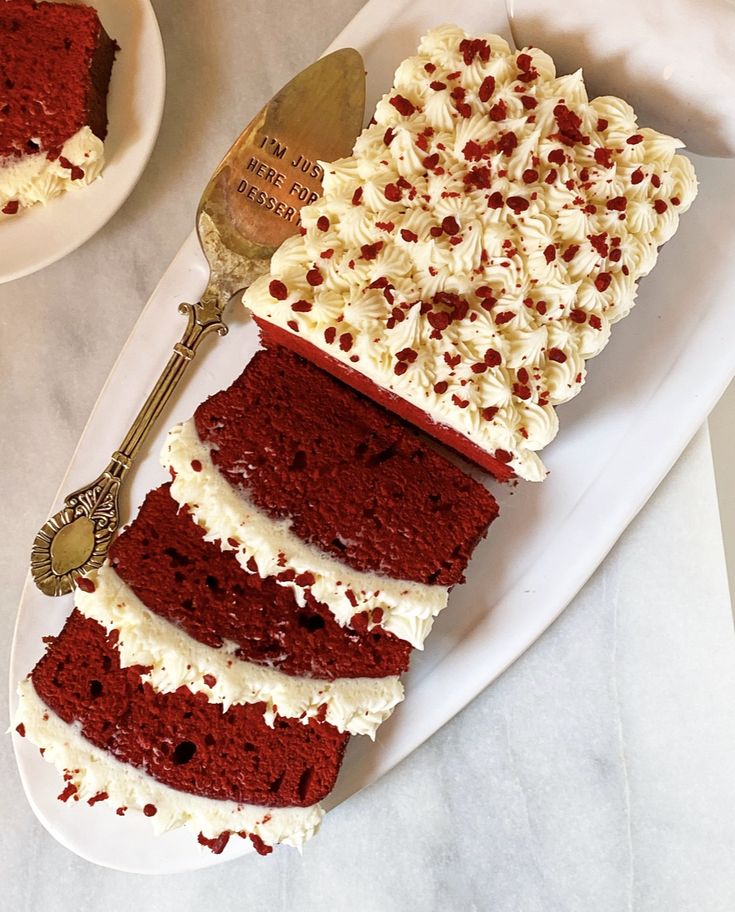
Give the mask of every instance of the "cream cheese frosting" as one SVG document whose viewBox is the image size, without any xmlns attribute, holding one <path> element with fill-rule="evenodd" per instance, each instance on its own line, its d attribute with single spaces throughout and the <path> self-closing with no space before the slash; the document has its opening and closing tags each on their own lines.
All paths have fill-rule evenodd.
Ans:
<svg viewBox="0 0 735 912">
<path fill-rule="evenodd" d="M 0 159 L 0 212 L 8 206 L 17 203 L 19 207 L 27 207 L 39 203 L 44 204 L 71 188 L 87 185 L 97 179 L 104 167 L 104 143 L 86 125 L 65 141 L 58 157 L 50 157 L 45 151 L 14 158 Z"/>
<path fill-rule="evenodd" d="M 141 676 L 158 692 L 172 692 L 183 686 L 206 695 L 210 702 L 223 704 L 223 710 L 236 703 L 265 703 L 265 719 L 271 727 L 276 716 L 301 718 L 306 723 L 311 718 L 318 717 L 342 731 L 374 738 L 376 730 L 403 698 L 403 688 L 398 676 L 341 678 L 334 681 L 286 675 L 279 670 L 239 659 L 236 655 L 237 644 L 227 641 L 218 649 L 198 642 L 178 627 L 150 611 L 107 562 L 87 577 L 94 587 L 93 591 L 75 589 L 75 606 L 83 614 L 104 626 L 108 632 L 118 631 L 116 646 L 122 667 L 145 666 L 149 670 Z"/>
<path fill-rule="evenodd" d="M 205 540 L 217 542 L 223 550 L 234 550 L 238 562 L 247 570 L 249 561 L 254 561 L 259 575 L 278 577 L 288 568 L 294 571 L 293 580 L 278 579 L 279 583 L 291 588 L 299 605 L 305 605 L 307 591 L 328 607 L 341 626 L 349 626 L 354 615 L 365 611 L 372 619 L 370 626 L 379 625 L 420 650 L 436 616 L 447 604 L 449 588 L 393 578 L 373 573 L 357 571 L 297 537 L 291 530 L 289 520 L 274 520 L 253 504 L 244 491 L 231 486 L 214 464 L 209 447 L 199 438 L 194 420 L 190 419 L 170 431 L 161 455 L 162 465 L 171 471 L 173 478 L 170 494 L 182 506 L 186 506 L 194 521 L 205 530 Z M 307 574 L 310 583 L 299 583 Z"/>
<path fill-rule="evenodd" d="M 586 375 L 585 362 L 605 348 L 613 324 L 628 314 L 635 301 L 637 281 L 649 271 L 696 195 L 696 175 L 678 140 L 638 125 L 633 108 L 618 97 L 588 98 L 581 72 L 558 77 L 551 57 L 535 47 L 514 52 L 499 35 L 469 36 L 456 26 L 442 26 L 425 35 L 416 54 L 398 67 L 393 88 L 378 103 L 373 121 L 356 142 L 352 156 L 324 166 L 323 197 L 301 211 L 302 234 L 287 240 L 272 258 L 270 274 L 253 283 L 242 300 L 254 314 L 292 333 L 427 413 L 433 421 L 453 429 L 528 480 L 542 480 L 547 473 L 538 453 L 559 430 L 555 406 L 578 395 Z"/>
<path fill-rule="evenodd" d="M 121 762 L 85 739 L 77 723 L 68 724 L 43 703 L 30 679 L 26 678 L 18 686 L 19 703 L 14 722 L 15 727 L 21 725 L 26 738 L 42 750 L 44 759 L 53 765 L 75 789 L 74 799 L 87 801 L 106 794 L 106 801 L 115 808 L 141 811 L 149 804 L 156 808 L 156 814 L 149 818 L 157 835 L 185 824 L 207 839 L 215 839 L 225 832 L 251 834 L 271 846 L 281 843 L 299 847 L 319 830 L 324 813 L 320 805 L 301 808 L 269 808 L 201 797 L 178 791 L 155 780 L 135 767 Z"/>
</svg>

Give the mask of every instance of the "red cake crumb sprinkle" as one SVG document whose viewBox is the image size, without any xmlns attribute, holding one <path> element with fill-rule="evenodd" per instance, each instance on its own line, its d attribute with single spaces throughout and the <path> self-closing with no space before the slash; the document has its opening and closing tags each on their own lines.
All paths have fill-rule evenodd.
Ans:
<svg viewBox="0 0 735 912">
<path fill-rule="evenodd" d="M 503 449 L 496 449 L 494 452 L 494 457 L 500 462 L 507 464 L 512 461 L 512 454 L 507 451 Z"/>
<path fill-rule="evenodd" d="M 291 306 L 291 310 L 298 313 L 306 313 L 311 311 L 313 306 L 311 302 L 304 300 L 300 300 L 295 302 Z"/>
<path fill-rule="evenodd" d="M 231 833 L 230 831 L 225 831 L 215 838 L 207 838 L 200 832 L 197 838 L 199 844 L 208 848 L 212 851 L 213 854 L 218 855 L 223 852 L 229 841 Z"/>
<path fill-rule="evenodd" d="M 19 209 L 19 201 L 13 200 L 6 203 L 4 207 L 2 208 L 2 212 L 7 215 L 13 215 L 17 213 Z"/>
<path fill-rule="evenodd" d="M 607 201 L 606 208 L 611 211 L 626 211 L 628 199 L 624 196 L 618 196 Z"/>
<path fill-rule="evenodd" d="M 20 723 L 15 729 L 17 733 L 18 733 L 20 737 L 25 737 L 26 731 L 25 732 L 25 727 L 23 723 Z"/>
<path fill-rule="evenodd" d="M 582 120 L 575 112 L 571 110 L 563 102 L 556 105 L 553 112 L 559 131 L 558 135 L 561 142 L 571 147 L 579 143 L 584 143 L 589 141 L 589 137 L 584 136 L 579 128 L 582 124 Z"/>
<path fill-rule="evenodd" d="M 69 798 L 76 795 L 78 789 L 76 785 L 71 782 L 67 782 L 66 786 L 61 793 L 57 796 L 58 800 L 63 802 L 67 802 Z"/>
<path fill-rule="evenodd" d="M 92 806 L 97 803 L 108 799 L 109 797 L 108 792 L 102 791 L 97 793 L 91 797 L 87 801 L 88 805 Z"/>
<path fill-rule="evenodd" d="M 414 104 L 408 99 L 401 95 L 395 95 L 389 99 L 389 103 L 403 116 L 410 116 L 415 112 L 416 108 Z"/>
<path fill-rule="evenodd" d="M 594 154 L 595 162 L 605 168 L 611 168 L 613 165 L 613 159 L 612 161 L 613 151 L 610 149 L 602 147 L 595 149 Z"/>
<path fill-rule="evenodd" d="M 321 285 L 324 281 L 323 273 L 316 267 L 314 267 L 306 272 L 306 282 L 313 287 Z"/>
<path fill-rule="evenodd" d="M 146 817 L 154 817 L 157 813 L 157 808 L 154 804 L 148 803 L 143 807 L 143 812 Z"/>
<path fill-rule="evenodd" d="M 587 315 L 582 309 L 576 308 L 572 309 L 569 315 L 571 320 L 578 324 L 586 323 Z"/>
<path fill-rule="evenodd" d="M 495 90 L 495 80 L 493 76 L 489 75 L 482 82 L 478 91 L 478 96 L 481 102 L 485 102 L 489 101 Z"/>
<path fill-rule="evenodd" d="M 277 300 L 285 300 L 288 296 L 288 290 L 285 284 L 281 280 L 274 279 L 269 284 L 269 292 L 272 297 Z"/>
<path fill-rule="evenodd" d="M 490 406 L 483 409 L 481 414 L 484 420 L 491 421 L 497 413 L 499 409 L 494 406 Z"/>
<path fill-rule="evenodd" d="M 95 584 L 89 579 L 85 577 L 78 577 L 76 581 L 76 586 L 83 591 L 89 593 L 93 593 L 95 590 Z"/>
<path fill-rule="evenodd" d="M 356 206 L 360 204 L 363 194 L 363 187 L 358 187 L 354 192 L 351 200 L 352 204 Z"/>
<path fill-rule="evenodd" d="M 474 39 L 466 38 L 459 42 L 459 50 L 463 55 L 463 59 L 466 66 L 471 66 L 476 56 L 483 62 L 487 62 L 490 57 L 491 51 L 490 47 L 484 39 L 478 38 Z"/>
<path fill-rule="evenodd" d="M 625 141 L 630 145 L 634 145 L 638 144 L 643 141 L 644 137 L 640 134 L 635 134 L 631 136 Z"/>
<path fill-rule="evenodd" d="M 563 165 L 566 160 L 566 155 L 562 149 L 555 149 L 548 153 L 547 159 L 550 163 L 559 165 Z"/>
<path fill-rule="evenodd" d="M 660 199 L 655 200 L 653 205 L 655 210 L 658 214 L 662 214 L 666 211 L 668 207 L 666 201 Z"/>
<path fill-rule="evenodd" d="M 378 241 L 372 244 L 365 244 L 361 246 L 361 258 L 370 261 L 376 258 L 384 245 L 382 241 Z"/>
<path fill-rule="evenodd" d="M 321 215 L 318 219 L 316 224 L 318 229 L 323 232 L 329 231 L 330 223 L 329 218 L 325 215 Z"/>
<path fill-rule="evenodd" d="M 198 473 L 202 471 L 202 464 L 198 459 L 193 459 L 190 464 L 193 471 Z"/>
<path fill-rule="evenodd" d="M 127 808 L 126 806 L 121 806 L 116 809 L 116 814 L 121 817 L 125 815 Z"/>
<path fill-rule="evenodd" d="M 544 256 L 547 263 L 550 263 L 556 259 L 556 248 L 553 243 L 548 245 L 544 250 Z"/>
<path fill-rule="evenodd" d="M 516 213 L 523 212 L 529 208 L 529 201 L 523 197 L 517 196 L 512 196 L 507 198 L 507 205 Z"/>
<path fill-rule="evenodd" d="M 561 350 L 557 348 L 550 348 L 548 351 L 548 355 L 549 359 L 558 363 L 565 363 L 567 359 L 567 355 Z"/>
<path fill-rule="evenodd" d="M 203 676 L 203 681 L 208 687 L 212 688 L 216 685 L 217 681 L 216 677 L 212 673 L 208 673 Z"/>
<path fill-rule="evenodd" d="M 84 177 L 84 172 L 82 168 L 72 163 L 66 158 L 63 156 L 59 156 L 59 164 L 64 168 L 70 170 L 70 176 L 72 181 L 79 180 Z"/>
<path fill-rule="evenodd" d="M 273 847 L 265 843 L 262 838 L 255 834 L 249 834 L 249 838 L 258 854 L 265 856 L 273 852 Z"/>
</svg>

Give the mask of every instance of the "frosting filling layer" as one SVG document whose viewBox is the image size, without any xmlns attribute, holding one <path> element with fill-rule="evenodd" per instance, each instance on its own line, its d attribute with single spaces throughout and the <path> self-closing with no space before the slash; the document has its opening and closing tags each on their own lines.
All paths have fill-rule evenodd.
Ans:
<svg viewBox="0 0 735 912">
<path fill-rule="evenodd" d="M 104 167 L 104 143 L 85 125 L 66 141 L 57 157 L 50 157 L 45 151 L 18 157 L 0 158 L 0 212 L 13 203 L 25 208 L 39 202 L 44 204 L 71 188 L 87 185 L 97 179 Z"/>
<path fill-rule="evenodd" d="M 356 571 L 301 540 L 290 531 L 288 520 L 274 521 L 253 504 L 244 493 L 233 488 L 214 465 L 209 448 L 199 439 L 194 422 L 192 418 L 170 431 L 161 456 L 162 465 L 172 471 L 171 496 L 182 506 L 186 506 L 193 518 L 205 531 L 206 540 L 218 541 L 222 549 L 234 549 L 238 560 L 245 569 L 252 560 L 261 576 L 273 576 L 284 585 L 291 587 L 299 604 L 305 604 L 308 594 L 327 606 L 341 625 L 348 626 L 355 615 L 367 612 L 372 626 L 379 625 L 420 650 L 437 614 L 447 605 L 448 588 Z"/>
<path fill-rule="evenodd" d="M 299 847 L 318 830 L 324 815 L 323 809 L 318 805 L 301 808 L 269 808 L 201 797 L 178 791 L 158 782 L 136 768 L 123 763 L 87 741 L 80 732 L 78 724 L 68 724 L 46 706 L 36 692 L 30 679 L 26 678 L 18 686 L 19 703 L 14 723 L 32 743 L 42 749 L 44 758 L 64 776 L 67 788 L 61 793 L 92 803 L 104 800 L 117 809 L 144 811 L 149 818 L 157 835 L 185 824 L 210 841 L 229 833 L 241 833 L 253 836 L 270 846 L 282 843 Z"/>
<path fill-rule="evenodd" d="M 352 156 L 324 166 L 323 197 L 301 211 L 302 234 L 288 239 L 272 257 L 270 274 L 252 284 L 242 299 L 256 316 L 301 339 L 429 415 L 434 423 L 456 431 L 522 478 L 541 481 L 547 473 L 538 453 L 559 430 L 555 406 L 576 396 L 584 383 L 587 360 L 605 348 L 613 324 L 628 314 L 635 301 L 637 281 L 654 267 L 660 246 L 671 237 L 696 194 L 696 176 L 678 140 L 639 125 L 628 103 L 615 97 L 588 98 L 581 72 L 558 77 L 551 57 L 535 47 L 514 51 L 497 35 L 470 36 L 455 26 L 442 26 L 423 37 L 416 55 L 399 65 L 393 88 L 378 103 L 373 121 L 356 142 Z"/>
<path fill-rule="evenodd" d="M 75 592 L 75 605 L 81 613 L 101 624 L 108 632 L 117 631 L 116 646 L 122 667 L 143 666 L 148 670 L 141 676 L 158 692 L 172 692 L 183 686 L 194 692 L 204 693 L 210 702 L 223 704 L 223 710 L 236 703 L 265 703 L 265 719 L 271 727 L 276 715 L 304 719 L 317 718 L 352 734 L 365 734 L 374 739 L 376 730 L 403 698 L 403 687 L 397 675 L 380 678 L 340 678 L 332 681 L 287 675 L 277 670 L 239 659 L 235 656 L 236 644 L 226 641 L 221 648 L 214 648 L 198 642 L 176 626 L 151 612 L 107 564 L 87 577 L 89 592 L 78 587 Z"/>
</svg>

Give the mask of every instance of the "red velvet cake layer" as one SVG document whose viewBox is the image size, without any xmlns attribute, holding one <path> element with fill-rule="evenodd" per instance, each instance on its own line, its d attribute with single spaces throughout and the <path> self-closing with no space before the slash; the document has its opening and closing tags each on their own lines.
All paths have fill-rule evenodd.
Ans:
<svg viewBox="0 0 735 912">
<path fill-rule="evenodd" d="M 451 585 L 460 582 L 470 556 L 497 513 L 497 503 L 488 491 L 429 447 L 400 420 L 284 347 L 273 347 L 257 353 L 242 374 L 230 388 L 213 396 L 197 409 L 195 420 L 200 439 L 213 446 L 212 459 L 232 486 L 243 488 L 255 504 L 272 518 L 289 518 L 293 533 L 356 569 L 429 584 Z"/>
<path fill-rule="evenodd" d="M 112 544 L 109 557 L 116 572 L 150 610 L 182 628 L 191 637 L 210 646 L 219 647 L 224 639 L 238 643 L 238 657 L 281 670 L 286 674 L 331 679 L 342 677 L 379 677 L 398 674 L 408 669 L 410 644 L 379 628 L 363 633 L 339 625 L 328 608 L 312 599 L 308 607 L 299 608 L 291 588 L 279 585 L 273 577 L 263 579 L 242 569 L 232 551 L 222 551 L 217 543 L 204 541 L 204 532 L 171 497 L 169 484 L 149 492 L 135 520 Z"/>
<path fill-rule="evenodd" d="M 508 465 L 452 428 L 435 422 L 426 412 L 391 391 L 376 384 L 362 373 L 353 369 L 318 348 L 297 334 L 288 332 L 264 319 L 253 315 L 253 318 L 260 328 L 263 342 L 268 345 L 284 345 L 358 391 L 447 446 L 490 473 L 501 482 L 515 478 L 515 474 Z"/>
<path fill-rule="evenodd" d="M 105 139 L 107 129 L 106 98 L 116 45 L 105 32 L 94 9 L 83 5 L 44 2 L 36 3 L 31 0 L 0 0 L 0 157 L 19 156 L 40 151 L 58 152 L 66 140 L 87 124 L 100 139 Z"/>
<path fill-rule="evenodd" d="M 174 693 L 159 694 L 141 680 L 138 668 L 121 669 L 113 640 L 100 625 L 75 611 L 32 673 L 34 688 L 45 704 L 67 723 L 81 722 L 83 736 L 97 747 L 109 751 L 116 759 L 142 769 L 155 779 L 178 790 L 205 797 L 273 807 L 310 806 L 325 797 L 333 788 L 348 738 L 329 725 L 311 720 L 305 726 L 299 720 L 276 718 L 272 729 L 263 721 L 264 704 L 235 705 L 223 713 L 221 705 L 208 703 L 206 697 L 181 688 Z"/>
</svg>

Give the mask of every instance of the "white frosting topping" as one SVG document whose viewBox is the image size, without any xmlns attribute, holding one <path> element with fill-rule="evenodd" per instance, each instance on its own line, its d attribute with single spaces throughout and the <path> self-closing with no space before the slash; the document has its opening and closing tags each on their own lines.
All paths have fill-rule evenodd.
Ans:
<svg viewBox="0 0 735 912">
<path fill-rule="evenodd" d="M 690 160 L 676 154 L 680 141 L 639 126 L 631 106 L 614 96 L 588 100 L 581 72 L 557 78 L 552 58 L 534 47 L 515 52 L 497 35 L 471 39 L 457 27 L 445 26 L 431 31 L 421 42 L 417 55 L 399 65 L 393 89 L 376 105 L 375 121 L 357 140 L 351 157 L 324 166 L 323 197 L 300 213 L 305 234 L 288 239 L 271 259 L 271 273 L 252 284 L 243 301 L 258 316 L 295 334 L 426 412 L 433 420 L 455 430 L 529 480 L 541 480 L 547 473 L 537 453 L 557 435 L 555 406 L 577 395 L 585 379 L 585 361 L 605 348 L 612 324 L 626 315 L 634 304 L 637 280 L 653 268 L 660 245 L 670 238 L 696 193 L 696 180 Z"/>
<path fill-rule="evenodd" d="M 265 718 L 271 727 L 275 716 L 301 718 L 305 722 L 317 716 L 342 731 L 374 737 L 376 730 L 403 698 L 403 688 L 398 676 L 342 678 L 333 681 L 287 675 L 278 670 L 239 659 L 236 655 L 237 643 L 226 641 L 220 649 L 197 642 L 179 627 L 151 612 L 107 562 L 98 571 L 88 574 L 95 591 L 75 590 L 75 605 L 81 613 L 103 625 L 109 631 L 118 630 L 117 649 L 122 667 L 141 665 L 150 668 L 142 677 L 158 692 L 173 692 L 182 686 L 205 694 L 210 702 L 223 704 L 223 710 L 236 703 L 266 703 Z"/>
<path fill-rule="evenodd" d="M 0 211 L 9 203 L 17 202 L 22 208 L 38 203 L 46 203 L 71 188 L 87 185 L 99 176 L 104 165 L 104 144 L 91 130 L 88 126 L 84 126 L 65 142 L 58 157 L 50 160 L 46 152 L 34 153 L 17 158 L 11 157 L 0 159 Z"/>
<path fill-rule="evenodd" d="M 104 793 L 108 796 L 104 802 L 114 809 L 124 808 L 130 811 L 142 811 L 146 805 L 153 805 L 157 812 L 150 819 L 156 835 L 184 825 L 212 840 L 224 832 L 251 834 L 260 837 L 268 846 L 282 843 L 299 847 L 318 830 L 324 815 L 323 809 L 318 805 L 302 808 L 270 808 L 202 797 L 179 791 L 160 783 L 135 767 L 121 762 L 85 739 L 78 723 L 68 724 L 46 706 L 36 692 L 29 677 L 18 685 L 19 702 L 14 725 L 23 724 L 26 738 L 43 750 L 43 758 L 64 775 L 65 781 L 76 787 L 74 799 L 86 802 Z"/>
<path fill-rule="evenodd" d="M 234 550 L 236 558 L 244 568 L 253 560 L 261 577 L 271 576 L 292 589 L 299 605 L 304 605 L 307 589 L 320 602 L 326 605 L 341 626 L 348 626 L 355 613 L 368 612 L 371 627 L 379 625 L 420 650 L 433 624 L 433 619 L 447 604 L 448 588 L 392 578 L 374 573 L 357 571 L 297 537 L 291 530 L 289 520 L 274 520 L 254 505 L 243 490 L 234 489 L 219 471 L 212 460 L 209 447 L 199 438 L 194 421 L 190 419 L 170 431 L 161 455 L 162 465 L 174 472 L 170 495 L 182 506 L 186 505 L 196 523 L 205 530 L 205 540 L 217 542 L 223 550 Z M 293 571 L 290 579 L 279 578 L 285 571 Z"/>
</svg>

